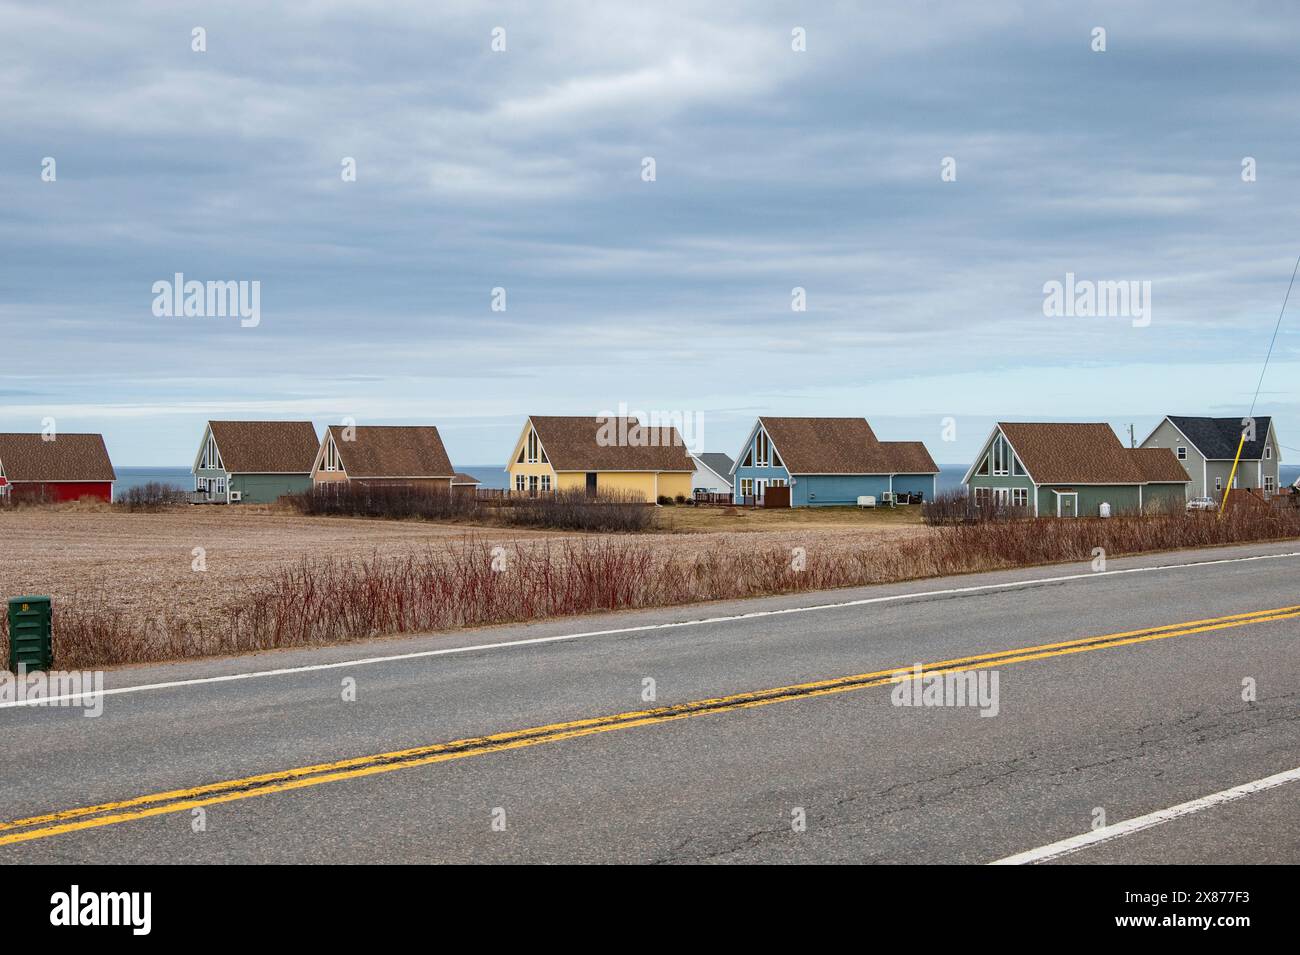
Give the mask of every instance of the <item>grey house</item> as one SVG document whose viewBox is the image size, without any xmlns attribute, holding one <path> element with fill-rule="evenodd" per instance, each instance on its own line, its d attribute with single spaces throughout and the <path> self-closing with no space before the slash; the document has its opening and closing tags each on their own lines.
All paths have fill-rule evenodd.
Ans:
<svg viewBox="0 0 1300 955">
<path fill-rule="evenodd" d="M 1171 416 L 1165 417 L 1142 443 L 1143 448 L 1170 448 L 1190 478 L 1189 493 L 1190 497 L 1209 497 L 1220 499 L 1228 481 L 1243 431 L 1242 420 L 1238 418 Z M 1267 498 L 1279 490 L 1280 448 L 1271 417 L 1255 417 L 1255 439 L 1243 445 L 1234 487 L 1246 489 L 1260 489 Z"/>
</svg>

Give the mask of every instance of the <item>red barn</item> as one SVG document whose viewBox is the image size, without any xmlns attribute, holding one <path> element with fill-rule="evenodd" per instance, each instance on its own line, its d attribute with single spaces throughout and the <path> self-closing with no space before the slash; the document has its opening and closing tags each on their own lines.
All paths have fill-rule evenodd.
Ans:
<svg viewBox="0 0 1300 955">
<path fill-rule="evenodd" d="M 43 434 L 0 433 L 0 495 L 59 502 L 88 498 L 111 501 L 116 476 L 101 434 L 58 434 L 48 441 Z"/>
</svg>

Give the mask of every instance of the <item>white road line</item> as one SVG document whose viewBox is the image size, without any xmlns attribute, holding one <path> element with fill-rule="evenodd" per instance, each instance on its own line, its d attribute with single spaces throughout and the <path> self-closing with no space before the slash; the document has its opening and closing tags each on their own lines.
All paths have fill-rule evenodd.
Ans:
<svg viewBox="0 0 1300 955">
<path fill-rule="evenodd" d="M 1292 782 L 1300 781 L 1300 767 L 1145 815 L 988 863 L 992 865 L 1020 865 L 1044 862 L 1136 833 L 1188 815 Z"/>
<path fill-rule="evenodd" d="M 758 611 L 740 614 L 591 631 L 354 659 L 350 660 L 104 689 L 98 693 L 78 693 L 43 698 L 0 702 L 0 709 L 80 700 L 88 697 L 115 695 L 329 670 L 439 656 L 540 645 L 601 636 L 611 636 L 748 620 L 791 614 L 830 610 L 925 598 L 1029 587 L 1036 585 L 1103 578 L 1111 576 L 1213 566 L 1263 560 L 1299 558 L 1300 552 L 1283 553 L 1093 572 L 875 597 L 832 603 Z"/>
</svg>

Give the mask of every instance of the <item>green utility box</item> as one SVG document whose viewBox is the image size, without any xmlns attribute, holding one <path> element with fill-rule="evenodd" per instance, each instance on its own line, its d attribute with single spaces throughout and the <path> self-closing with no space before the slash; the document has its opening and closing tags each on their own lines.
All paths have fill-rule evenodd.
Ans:
<svg viewBox="0 0 1300 955">
<path fill-rule="evenodd" d="M 10 645 L 9 658 L 9 669 L 17 673 L 22 666 L 27 670 L 50 670 L 53 665 L 52 620 L 52 599 L 45 596 L 26 596 L 10 599 L 8 603 L 8 625 Z"/>
</svg>

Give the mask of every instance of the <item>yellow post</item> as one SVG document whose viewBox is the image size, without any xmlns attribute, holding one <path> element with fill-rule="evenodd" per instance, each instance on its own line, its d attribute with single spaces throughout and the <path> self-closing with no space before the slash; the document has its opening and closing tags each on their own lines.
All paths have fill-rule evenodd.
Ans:
<svg viewBox="0 0 1300 955">
<path fill-rule="evenodd" d="M 1219 518 L 1223 515 L 1229 495 L 1233 487 L 1233 483 L 1242 451 L 1244 446 L 1245 435 L 1245 431 L 1243 430 L 1232 468 L 1230 474 L 1224 493 L 1219 513 Z"/>
</svg>

